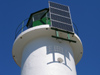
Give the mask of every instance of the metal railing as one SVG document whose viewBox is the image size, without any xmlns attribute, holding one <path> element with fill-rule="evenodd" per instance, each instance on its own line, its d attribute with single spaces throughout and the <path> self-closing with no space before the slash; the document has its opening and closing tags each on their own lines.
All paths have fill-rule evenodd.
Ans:
<svg viewBox="0 0 100 75">
<path fill-rule="evenodd" d="M 16 27 L 15 36 L 15 40 L 16 38 L 19 34 L 27 29 L 28 29 L 26 25 L 28 21 L 29 18 L 28 18 L 24 20 L 18 25 L 17 29 Z M 73 23 L 74 31 L 77 35 L 79 35 L 78 30 L 78 29 L 75 23 Z"/>
<path fill-rule="evenodd" d="M 26 25 L 29 18 L 28 18 L 24 20 L 18 25 L 17 29 L 16 27 L 15 36 L 15 40 L 17 36 L 22 32 L 27 29 L 27 26 Z"/>
<path fill-rule="evenodd" d="M 73 22 L 74 32 L 79 36 L 78 28 L 76 24 L 74 23 Z"/>
</svg>

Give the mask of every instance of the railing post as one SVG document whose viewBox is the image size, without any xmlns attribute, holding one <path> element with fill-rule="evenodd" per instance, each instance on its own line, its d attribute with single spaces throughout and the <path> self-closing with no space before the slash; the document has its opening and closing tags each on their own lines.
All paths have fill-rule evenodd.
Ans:
<svg viewBox="0 0 100 75">
<path fill-rule="evenodd" d="M 21 32 L 23 32 L 24 20 L 22 23 L 22 27 Z"/>
<path fill-rule="evenodd" d="M 67 33 L 68 39 L 70 39 L 70 37 L 69 33 Z"/>
<path fill-rule="evenodd" d="M 46 24 L 48 24 L 48 17 L 46 12 Z"/>
<path fill-rule="evenodd" d="M 33 23 L 34 21 L 34 16 L 32 16 L 32 17 Z M 34 27 L 34 23 L 33 24 Z"/>
<path fill-rule="evenodd" d="M 56 36 L 59 37 L 59 33 L 60 32 L 56 31 Z"/>
</svg>

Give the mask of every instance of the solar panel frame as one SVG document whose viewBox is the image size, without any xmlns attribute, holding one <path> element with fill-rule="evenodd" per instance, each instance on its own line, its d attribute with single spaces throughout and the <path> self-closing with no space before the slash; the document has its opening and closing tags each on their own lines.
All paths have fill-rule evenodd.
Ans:
<svg viewBox="0 0 100 75">
<path fill-rule="evenodd" d="M 72 19 L 71 20 L 73 32 L 74 34 L 74 29 Z M 70 19 L 71 17 L 70 9 L 69 7 Z"/>
<path fill-rule="evenodd" d="M 73 33 L 74 33 L 74 30 L 72 21 L 70 11 L 69 6 L 66 7 L 68 7 L 68 11 L 57 8 L 50 6 L 51 1 L 49 1 L 49 12 L 51 21 L 51 25 L 49 25 L 53 28 L 55 28 L 66 31 Z M 50 12 L 50 8 L 52 8 L 57 9 L 62 11 L 69 12 L 71 24 L 69 25 L 70 24 L 65 24 L 72 27 L 72 29 L 70 30 L 59 27 L 61 28 L 56 27 L 58 26 L 55 27 L 53 24 L 53 22 L 57 22 L 63 25 L 64 24 L 66 23 L 63 23 L 56 21 L 52 19 L 51 20 L 51 16 L 52 12 Z M 56 4 L 60 5 L 62 4 L 54 3 Z M 61 5 L 64 6 L 66 5 Z M 51 2 L 53 3 L 55 2 Z M 68 17 L 67 16 L 67 18 L 68 18 Z"/>
</svg>

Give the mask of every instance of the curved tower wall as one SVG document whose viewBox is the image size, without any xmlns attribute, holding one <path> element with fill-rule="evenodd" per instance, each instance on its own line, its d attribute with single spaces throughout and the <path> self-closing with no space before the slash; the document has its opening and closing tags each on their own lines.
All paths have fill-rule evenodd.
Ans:
<svg viewBox="0 0 100 75">
<path fill-rule="evenodd" d="M 14 43 L 12 52 L 13 58 L 15 61 L 17 65 L 21 67 L 21 75 L 63 75 L 76 75 L 76 70 L 75 66 L 81 59 L 83 54 L 83 50 L 82 43 L 79 37 L 75 34 L 74 35 L 70 34 L 70 39 L 74 40 L 77 42 L 75 43 L 71 42 L 60 39 L 53 38 L 52 35 L 55 35 L 55 30 L 52 30 L 50 26 L 47 24 L 48 25 L 43 25 L 30 28 L 21 33 L 16 39 Z M 63 38 L 67 38 L 67 33 L 59 32 L 59 36 Z"/>
<path fill-rule="evenodd" d="M 71 47 L 69 42 L 58 40 L 55 39 L 51 37 L 46 36 L 44 37 L 40 37 L 30 41 L 24 48 L 22 55 L 21 70 L 21 75 L 63 75 L 61 74 L 66 75 L 76 75 L 76 71 L 74 59 L 73 51 Z"/>
</svg>

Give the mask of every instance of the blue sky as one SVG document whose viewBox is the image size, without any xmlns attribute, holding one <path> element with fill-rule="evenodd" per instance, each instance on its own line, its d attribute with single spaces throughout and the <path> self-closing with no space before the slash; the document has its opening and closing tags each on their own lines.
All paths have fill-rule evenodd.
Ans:
<svg viewBox="0 0 100 75">
<path fill-rule="evenodd" d="M 77 71 L 77 75 L 100 75 L 100 40 L 100 5 L 100 0 L 52 0 L 52 1 L 66 5 L 68 5 L 70 8 L 72 19 L 73 22 L 77 25 L 79 32 L 79 37 L 81 38 L 83 45 L 83 50 L 84 48 L 83 55 L 83 56 L 81 60 L 76 66 Z M 20 75 L 20 70 L 21 70 L 19 66 L 15 63 L 12 57 L 12 49 L 15 35 L 15 31 L 20 22 L 29 17 L 31 13 L 35 12 L 44 8 L 47 8 L 48 6 L 48 0 L 0 0 L 0 36 L 1 34 L 0 39 L 0 75 Z"/>
</svg>

